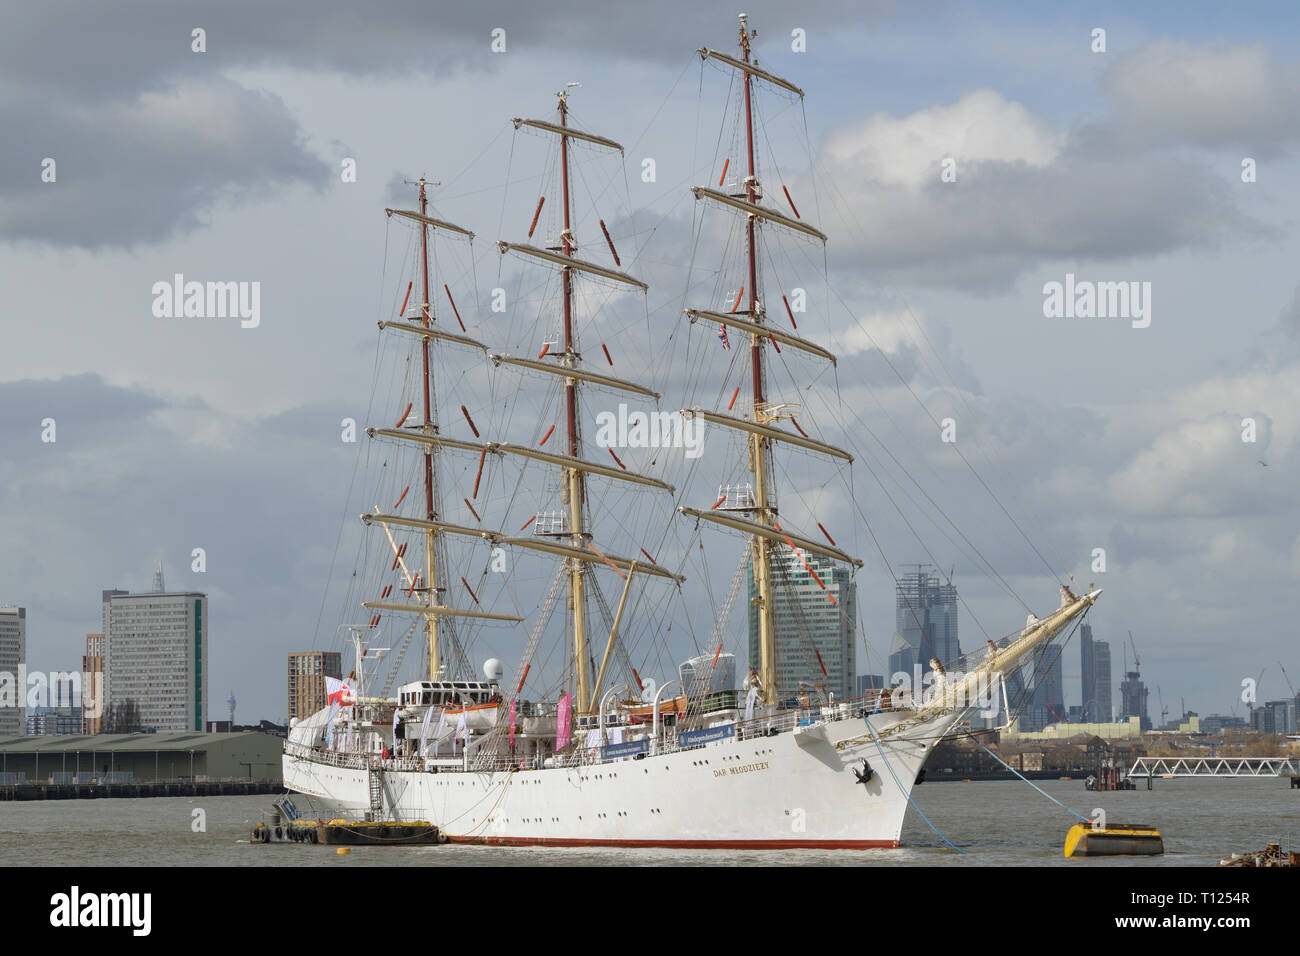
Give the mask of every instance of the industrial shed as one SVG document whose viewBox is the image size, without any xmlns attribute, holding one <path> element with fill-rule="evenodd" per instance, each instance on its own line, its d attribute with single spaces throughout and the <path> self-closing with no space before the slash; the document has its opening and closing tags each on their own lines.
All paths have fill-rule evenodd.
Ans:
<svg viewBox="0 0 1300 956">
<path fill-rule="evenodd" d="M 281 781 L 282 737 L 250 731 L 226 733 L 179 732 L 50 736 L 0 736 L 0 782 L 59 783 L 182 781 L 195 780 L 238 780 Z"/>
</svg>

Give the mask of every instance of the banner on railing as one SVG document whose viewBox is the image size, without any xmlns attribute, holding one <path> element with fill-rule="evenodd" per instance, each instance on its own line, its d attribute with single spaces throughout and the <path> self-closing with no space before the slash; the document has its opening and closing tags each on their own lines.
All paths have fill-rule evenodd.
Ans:
<svg viewBox="0 0 1300 956">
<path fill-rule="evenodd" d="M 698 730 L 681 732 L 678 734 L 677 741 L 679 747 L 688 747 L 734 738 L 736 730 L 736 725 L 732 723 L 716 727 Z"/>
<path fill-rule="evenodd" d="M 571 735 L 572 700 L 571 694 L 565 694 L 559 699 L 557 709 L 557 727 L 556 750 L 561 750 L 569 744 Z"/>
<path fill-rule="evenodd" d="M 601 760 L 607 760 L 628 757 L 647 752 L 649 743 L 648 739 L 641 739 L 628 743 L 607 745 L 601 748 Z"/>
</svg>

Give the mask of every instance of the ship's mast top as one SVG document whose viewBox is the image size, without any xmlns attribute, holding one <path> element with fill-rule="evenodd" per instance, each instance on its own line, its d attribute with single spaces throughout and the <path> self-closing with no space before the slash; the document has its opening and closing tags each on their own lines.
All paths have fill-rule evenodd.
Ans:
<svg viewBox="0 0 1300 956">
<path fill-rule="evenodd" d="M 834 363 L 834 355 L 816 344 L 769 324 L 760 287 L 758 240 L 759 223 L 811 236 L 824 243 L 826 236 L 801 220 L 791 200 L 794 219 L 762 204 L 763 190 L 757 178 L 753 88 L 757 79 L 802 98 L 804 91 L 789 81 L 761 69 L 754 61 L 752 43 L 758 31 L 748 28 L 748 15 L 739 14 L 738 57 L 701 47 L 699 54 L 740 72 L 745 130 L 746 170 L 739 193 L 724 190 L 727 166 L 717 187 L 691 187 L 697 199 L 705 198 L 743 214 L 744 285 L 727 312 L 687 309 L 693 323 L 701 318 L 722 326 L 721 338 L 729 325 L 744 329 L 749 335 L 752 408 L 749 415 L 741 417 L 696 408 L 693 412 L 711 423 L 747 432 L 748 467 L 753 479 L 752 492 L 740 504 L 721 508 L 722 512 L 748 511 L 749 518 L 741 518 L 718 511 L 726 501 L 725 495 L 708 511 L 680 506 L 680 513 L 747 533 L 750 538 L 754 595 L 757 612 L 759 658 L 757 672 L 766 705 L 777 705 L 775 593 L 774 593 L 773 552 L 784 543 L 797 553 L 805 552 L 860 566 L 861 562 L 836 547 L 832 538 L 831 547 L 795 534 L 778 523 L 778 501 L 773 480 L 772 450 L 777 443 L 796 445 L 851 463 L 852 457 L 846 451 L 812 439 L 794 422 L 797 434 L 776 426 L 782 418 L 794 416 L 788 404 L 773 404 L 768 399 L 765 347 L 770 340 L 777 350 L 777 341 Z M 748 307 L 742 311 L 739 304 L 743 295 Z"/>
</svg>

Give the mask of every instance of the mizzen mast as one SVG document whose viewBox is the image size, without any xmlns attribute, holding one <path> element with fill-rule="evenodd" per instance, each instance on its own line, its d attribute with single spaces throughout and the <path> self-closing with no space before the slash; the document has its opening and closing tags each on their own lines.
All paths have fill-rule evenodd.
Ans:
<svg viewBox="0 0 1300 956">
<path fill-rule="evenodd" d="M 699 186 L 691 189 L 697 199 L 706 199 L 745 215 L 745 285 L 747 309 L 739 310 L 740 296 L 729 313 L 690 309 L 685 311 L 692 323 L 703 320 L 725 327 L 730 323 L 750 334 L 751 417 L 747 420 L 699 409 L 683 409 L 684 415 L 699 415 L 709 422 L 747 433 L 748 465 L 753 481 L 753 498 L 723 507 L 724 497 L 708 511 L 679 507 L 681 513 L 749 534 L 750 538 L 760 654 L 759 676 L 765 704 L 777 704 L 776 633 L 772 562 L 773 553 L 781 544 L 858 566 L 862 564 L 833 545 L 829 547 L 783 530 L 777 520 L 778 508 L 771 480 L 773 442 L 786 442 L 845 461 L 853 461 L 847 452 L 804 435 L 795 421 L 799 436 L 773 426 L 784 417 L 793 417 L 784 405 L 769 403 L 766 392 L 765 345 L 783 342 L 833 363 L 836 357 L 813 343 L 769 327 L 758 280 L 757 227 L 761 221 L 826 242 L 826 235 L 796 218 L 792 219 L 760 203 L 763 193 L 757 177 L 752 96 L 754 79 L 760 79 L 802 97 L 799 87 L 758 67 L 753 61 L 751 43 L 757 32 L 748 28 L 746 14 L 739 15 L 739 59 L 704 47 L 698 51 L 703 59 L 711 59 L 739 71 L 742 79 L 747 170 L 739 195 Z M 742 511 L 750 513 L 748 520 L 719 512 Z"/>
<path fill-rule="evenodd" d="M 760 675 L 766 704 L 773 705 L 777 700 L 774 597 L 772 591 L 771 556 L 774 545 L 769 537 L 755 534 L 752 539 L 754 559 L 754 576 L 757 586 L 760 658 Z M 760 434 L 750 434 L 749 439 L 749 457 L 755 492 L 755 517 L 759 524 L 771 526 L 775 513 L 774 500 L 769 496 L 768 481 L 770 446 L 768 439 Z M 752 73 L 742 69 L 748 174 L 744 182 L 747 201 L 754 206 L 758 201 L 758 185 L 756 176 L 752 106 Z M 755 423 L 771 424 L 765 406 L 763 337 L 754 334 L 751 338 L 751 366 L 753 413 Z M 755 229 L 756 217 L 746 216 L 746 241 L 750 314 L 757 317 L 759 304 Z M 748 64 L 751 57 L 751 41 L 754 33 L 747 28 L 747 18 L 742 14 L 740 18 L 739 41 L 743 62 Z"/>
</svg>

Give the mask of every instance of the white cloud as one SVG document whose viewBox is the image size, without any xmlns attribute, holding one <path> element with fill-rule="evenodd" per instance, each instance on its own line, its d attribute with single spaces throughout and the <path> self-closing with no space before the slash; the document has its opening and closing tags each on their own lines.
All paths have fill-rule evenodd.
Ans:
<svg viewBox="0 0 1300 956">
<path fill-rule="evenodd" d="M 913 344 L 917 337 L 916 322 L 908 312 L 902 310 L 890 312 L 876 312 L 858 317 L 858 323 L 849 327 L 836 337 L 835 345 L 840 354 L 847 356 L 863 353 L 875 349 L 892 354 L 897 353 L 904 347 Z"/>
<path fill-rule="evenodd" d="M 1188 249 L 1216 247 L 1224 238 L 1276 236 L 1279 230 L 1244 213 L 1247 198 L 1236 189 L 1239 166 L 1208 163 L 1185 148 L 1239 145 L 1254 157 L 1300 136 L 1300 91 L 1293 66 L 1278 63 L 1259 47 L 1203 48 L 1165 42 L 1150 44 L 1119 58 L 1100 81 L 1111 108 L 1098 122 L 1081 113 L 1066 131 L 999 92 L 982 88 L 951 103 L 926 107 L 901 116 L 877 113 L 839 128 L 826 139 L 818 160 L 818 179 L 834 196 L 825 225 L 838 237 L 831 253 L 840 266 L 867 261 L 898 282 L 989 290 L 1007 287 L 1030 267 L 1049 260 L 1112 262 Z M 942 161 L 955 159 L 955 182 L 941 179 Z"/>
<path fill-rule="evenodd" d="M 926 108 L 900 118 L 878 112 L 860 123 L 843 129 L 832 135 L 825 146 L 824 161 L 841 169 L 853 169 L 864 179 L 883 184 L 908 186 L 914 189 L 939 179 L 941 161 L 950 157 L 956 160 L 959 181 L 971 164 L 989 161 L 1004 163 L 1022 162 L 1035 167 L 1047 166 L 1060 154 L 1061 136 L 1022 105 L 1008 100 L 993 90 L 976 90 L 952 104 Z"/>
</svg>

